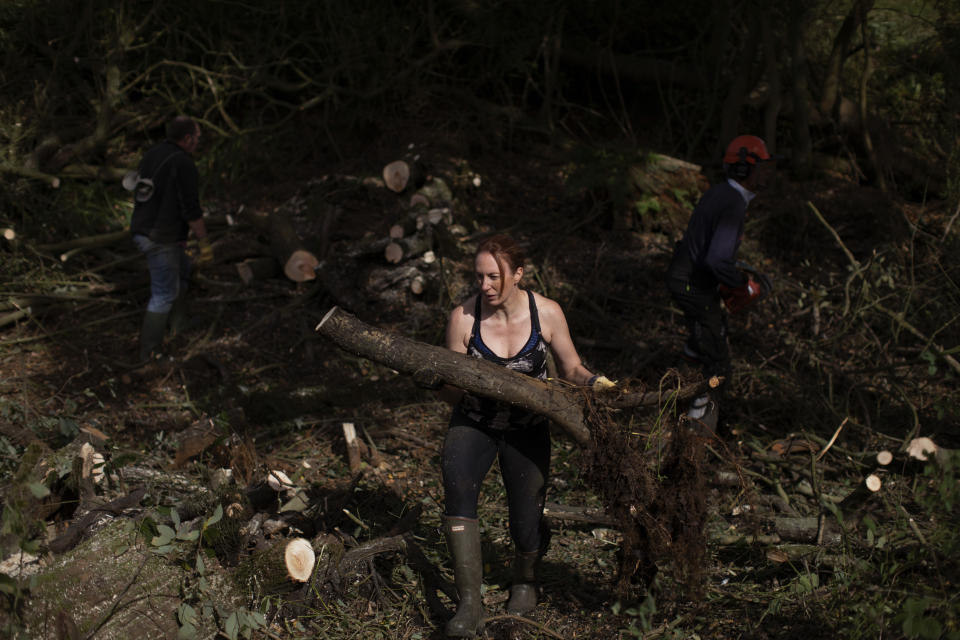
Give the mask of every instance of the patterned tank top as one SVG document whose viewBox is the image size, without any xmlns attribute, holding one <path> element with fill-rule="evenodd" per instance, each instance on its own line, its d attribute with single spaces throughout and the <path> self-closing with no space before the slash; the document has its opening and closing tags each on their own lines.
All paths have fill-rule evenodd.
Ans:
<svg viewBox="0 0 960 640">
<path fill-rule="evenodd" d="M 496 355 L 483 341 L 481 334 L 481 298 L 477 296 L 475 311 L 475 318 L 467 351 L 468 355 L 488 360 L 512 370 L 543 380 L 547 379 L 547 342 L 543 339 L 534 294 L 527 290 L 531 321 L 531 333 L 529 339 L 516 355 L 506 358 Z M 547 419 L 539 415 L 505 403 L 486 398 L 465 394 L 458 406 L 459 411 L 473 421 L 495 429 L 521 428 L 541 423 Z"/>
</svg>

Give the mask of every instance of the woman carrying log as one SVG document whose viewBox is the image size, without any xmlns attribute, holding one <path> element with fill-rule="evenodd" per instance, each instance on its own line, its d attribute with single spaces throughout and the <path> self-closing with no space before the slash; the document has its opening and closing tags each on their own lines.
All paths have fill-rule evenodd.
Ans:
<svg viewBox="0 0 960 640">
<path fill-rule="evenodd" d="M 532 610 L 537 602 L 537 567 L 548 546 L 549 533 L 542 521 L 551 445 L 547 418 L 518 408 L 446 386 L 441 395 L 454 406 L 442 453 L 442 470 L 445 498 L 444 531 L 454 563 L 455 579 L 460 598 L 456 614 L 446 625 L 447 637 L 474 637 L 482 623 L 481 583 L 483 567 L 477 509 L 480 487 L 494 460 L 498 457 L 508 500 L 510 531 L 515 547 L 511 593 L 507 606 L 508 613 L 521 614 Z M 563 312 L 556 302 L 520 287 L 524 261 L 523 252 L 509 236 L 497 234 L 479 245 L 475 258 L 475 271 L 479 292 L 454 309 L 450 315 L 445 336 L 448 349 L 487 360 L 541 380 L 547 377 L 547 348 L 551 348 L 562 377 L 575 384 L 602 388 L 615 386 L 607 378 L 593 374 L 583 366 L 572 341 Z"/>
</svg>

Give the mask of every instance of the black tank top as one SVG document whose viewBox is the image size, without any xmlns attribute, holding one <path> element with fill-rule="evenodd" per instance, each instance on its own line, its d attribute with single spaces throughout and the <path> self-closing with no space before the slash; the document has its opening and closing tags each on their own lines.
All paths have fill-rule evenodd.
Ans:
<svg viewBox="0 0 960 640">
<path fill-rule="evenodd" d="M 541 380 L 547 379 L 547 342 L 543 339 L 534 294 L 527 290 L 531 321 L 531 333 L 528 340 L 518 353 L 505 359 L 497 355 L 483 342 L 481 334 L 481 298 L 477 296 L 475 311 L 475 318 L 467 351 L 468 355 L 490 361 L 507 368 Z M 539 415 L 510 405 L 486 398 L 465 394 L 458 407 L 461 412 L 473 421 L 496 429 L 520 428 L 540 423 L 546 419 Z"/>
</svg>

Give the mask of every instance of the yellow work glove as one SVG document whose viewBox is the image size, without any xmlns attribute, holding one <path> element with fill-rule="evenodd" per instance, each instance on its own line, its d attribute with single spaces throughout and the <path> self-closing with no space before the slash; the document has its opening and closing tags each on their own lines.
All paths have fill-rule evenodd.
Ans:
<svg viewBox="0 0 960 640">
<path fill-rule="evenodd" d="M 606 377 L 602 375 L 595 375 L 588 381 L 588 385 L 595 391 L 604 391 L 616 387 L 616 382 L 610 380 Z"/>
<path fill-rule="evenodd" d="M 197 246 L 198 252 L 194 263 L 198 266 L 208 265 L 212 263 L 214 258 L 213 250 L 208 238 L 204 237 L 197 240 Z"/>
</svg>

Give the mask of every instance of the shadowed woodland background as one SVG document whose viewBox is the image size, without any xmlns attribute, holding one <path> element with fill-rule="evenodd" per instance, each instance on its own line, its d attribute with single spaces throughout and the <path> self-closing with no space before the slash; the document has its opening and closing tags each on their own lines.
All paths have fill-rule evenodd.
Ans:
<svg viewBox="0 0 960 640">
<path fill-rule="evenodd" d="M 6 0 L 0 6 L 0 493 L 0 621 L 10 637 L 219 637 L 438 638 L 452 596 L 439 522 L 438 456 L 448 410 L 403 375 L 345 352 L 312 331 L 326 310 L 338 303 L 364 321 L 431 344 L 441 344 L 446 312 L 471 290 L 472 248 L 485 233 L 507 230 L 529 248 L 526 285 L 560 301 L 587 366 L 638 390 L 658 390 L 689 374 L 675 357 L 683 324 L 660 279 L 699 193 L 721 177 L 721 149 L 737 133 L 759 134 L 781 158 L 776 183 L 751 204 L 741 257 L 774 278 L 774 295 L 730 323 L 735 369 L 723 443 L 703 448 L 707 552 L 701 581 L 691 589 L 667 557 L 653 580 L 618 582 L 620 532 L 584 475 L 599 464 L 558 433 L 550 494 L 557 526 L 544 574 L 544 599 L 529 623 L 501 618 L 487 626 L 487 637 L 960 638 L 956 504 L 960 357 L 960 78 L 960 5 L 955 0 L 685 1 L 230 1 Z M 148 291 L 145 265 L 125 235 L 132 206 L 119 180 L 181 112 L 198 118 L 204 134 L 196 158 L 218 263 L 195 278 L 194 328 L 168 342 L 174 358 L 144 370 L 129 368 Z M 430 239 L 437 262 L 416 256 L 388 265 L 381 251 L 391 225 L 409 219 L 412 188 L 398 195 L 378 183 L 383 166 L 400 158 L 449 187 L 443 228 Z M 316 279 L 295 284 L 279 275 L 243 285 L 233 263 L 271 240 L 251 219 L 281 215 L 320 262 Z M 488 612 L 500 612 L 508 585 L 506 515 L 497 473 L 490 474 L 482 504 Z M 339 549 L 339 560 L 303 588 L 268 574 L 279 541 L 298 536 Z M 679 407 L 669 403 L 617 423 L 624 441 L 673 425 Z M 95 444 L 106 479 L 94 487 L 76 461 L 82 444 Z M 360 427 L 365 458 L 352 469 L 340 427 L 346 421 Z M 924 463 L 908 458 L 905 445 L 919 436 L 932 438 L 943 454 Z M 271 468 L 286 471 L 298 491 L 273 495 L 263 482 Z M 883 490 L 867 496 L 858 487 L 871 472 L 881 475 Z M 894 463 L 877 469 L 877 451 L 894 452 Z M 68 550 L 56 544 L 71 528 L 79 533 Z M 422 294 L 407 287 L 417 277 L 427 284 Z"/>
</svg>

